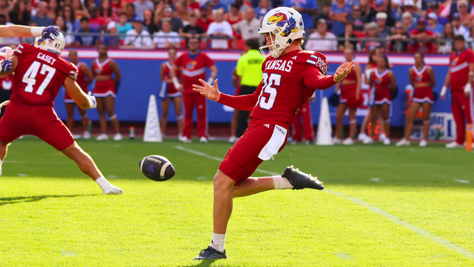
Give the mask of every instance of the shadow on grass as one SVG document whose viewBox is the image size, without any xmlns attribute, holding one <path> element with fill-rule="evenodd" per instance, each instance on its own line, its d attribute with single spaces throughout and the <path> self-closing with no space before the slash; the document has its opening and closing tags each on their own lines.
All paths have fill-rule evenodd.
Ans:
<svg viewBox="0 0 474 267">
<path fill-rule="evenodd" d="M 223 266 L 218 263 L 225 263 L 225 260 L 224 262 L 220 261 L 216 262 L 218 260 L 206 260 L 202 261 L 196 262 L 196 264 L 185 265 L 182 267 L 201 267 L 218 266 Z M 239 266 L 237 265 L 232 265 L 235 266 Z"/>
<path fill-rule="evenodd" d="M 21 203 L 34 202 L 50 198 L 68 198 L 79 197 L 92 196 L 96 196 L 93 194 L 78 194 L 76 195 L 42 195 L 34 196 L 14 197 L 10 197 L 0 198 L 0 206 L 10 204 L 16 204 Z"/>
</svg>

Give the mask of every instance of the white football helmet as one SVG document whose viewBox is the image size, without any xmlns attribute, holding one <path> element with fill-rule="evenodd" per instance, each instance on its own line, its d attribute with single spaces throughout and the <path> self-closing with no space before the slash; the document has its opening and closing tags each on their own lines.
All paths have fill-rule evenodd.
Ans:
<svg viewBox="0 0 474 267">
<path fill-rule="evenodd" d="M 53 40 L 46 38 L 44 38 L 41 36 L 36 37 L 35 41 L 34 46 L 42 50 L 43 50 L 60 55 L 63 51 L 65 47 L 65 39 L 62 33 L 59 33 L 59 35 L 55 35 Z"/>
<path fill-rule="evenodd" d="M 292 8 L 284 7 L 279 7 L 271 10 L 265 15 L 261 22 L 261 28 L 257 29 L 260 34 L 270 33 L 271 44 L 260 47 L 260 51 L 266 58 L 270 55 L 275 58 L 278 58 L 287 47 L 295 40 L 303 38 L 305 35 L 303 20 L 301 14 Z"/>
</svg>

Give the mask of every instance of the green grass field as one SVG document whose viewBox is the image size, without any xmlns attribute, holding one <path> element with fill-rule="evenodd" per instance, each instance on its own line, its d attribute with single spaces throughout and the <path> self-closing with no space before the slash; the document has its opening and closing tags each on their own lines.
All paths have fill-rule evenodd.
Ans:
<svg viewBox="0 0 474 267">
<path fill-rule="evenodd" d="M 52 148 L 33 137 L 12 143 L 0 180 L 0 266 L 303 266 L 474 266 L 474 154 L 459 150 L 447 150 L 441 145 L 432 145 L 422 149 L 414 145 L 407 148 L 385 147 L 381 145 L 344 147 L 288 146 L 274 160 L 263 163 L 260 168 L 265 172 L 281 173 L 287 165 L 292 164 L 324 181 L 326 190 L 278 190 L 235 200 L 226 243 L 228 259 L 214 262 L 198 262 L 189 260 L 209 244 L 212 232 L 212 179 L 219 164 L 218 159 L 223 157 L 230 145 L 224 142 L 213 142 L 209 144 L 181 144 L 175 141 L 153 144 L 136 141 L 110 142 L 82 141 L 78 142 L 94 159 L 108 179 L 126 192 L 122 196 L 103 196 L 98 186 L 78 170 L 74 163 Z M 146 179 L 139 170 L 138 163 L 141 158 L 151 154 L 165 155 L 173 162 L 177 173 L 173 179 L 160 183 Z M 265 176 L 263 172 L 257 172 L 256 176 Z"/>
</svg>

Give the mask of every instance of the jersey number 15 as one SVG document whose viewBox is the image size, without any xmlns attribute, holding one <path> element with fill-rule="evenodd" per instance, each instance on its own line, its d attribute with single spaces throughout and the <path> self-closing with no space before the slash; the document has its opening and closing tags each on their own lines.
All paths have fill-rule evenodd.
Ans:
<svg viewBox="0 0 474 267">
<path fill-rule="evenodd" d="M 263 86 L 256 105 L 259 105 L 261 109 L 269 110 L 272 108 L 276 99 L 277 93 L 277 89 L 272 86 L 280 86 L 281 82 L 281 74 L 272 74 L 271 73 L 269 77 L 267 73 L 263 73 L 262 77 L 263 85 Z"/>
<path fill-rule="evenodd" d="M 33 87 L 36 83 L 36 77 L 38 74 L 39 69 L 41 75 L 46 75 L 46 76 L 36 92 L 37 95 L 42 95 L 45 90 L 51 81 L 56 71 L 56 69 L 49 66 L 45 64 L 42 65 L 40 62 L 34 61 L 28 69 L 21 80 L 28 85 L 25 88 L 25 92 L 32 93 L 34 88 Z"/>
</svg>

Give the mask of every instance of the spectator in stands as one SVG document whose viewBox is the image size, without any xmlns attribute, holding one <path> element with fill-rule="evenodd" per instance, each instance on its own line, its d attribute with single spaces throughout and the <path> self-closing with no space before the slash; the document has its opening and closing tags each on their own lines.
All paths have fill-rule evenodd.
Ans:
<svg viewBox="0 0 474 267">
<path fill-rule="evenodd" d="M 352 8 L 352 19 L 354 26 L 354 30 L 357 31 L 364 31 L 364 20 L 361 15 L 361 10 L 360 6 L 356 5 L 355 4 Z"/>
<path fill-rule="evenodd" d="M 366 23 L 376 21 L 376 15 L 381 12 L 386 14 L 387 16 L 386 23 L 389 27 L 393 27 L 395 24 L 395 20 L 392 16 L 384 0 L 375 0 L 374 5 L 374 7 L 370 12 L 366 18 Z M 410 1 L 412 0 L 408 0 L 406 1 Z"/>
<path fill-rule="evenodd" d="M 452 19 L 455 16 L 453 15 L 460 12 L 458 5 L 461 1 L 447 1 L 445 9 L 441 11 L 440 16 L 448 17 Z M 467 13 L 471 13 L 472 7 L 472 5 L 468 3 L 467 4 Z M 448 11 L 449 13 L 449 14 L 447 13 Z"/>
<path fill-rule="evenodd" d="M 118 21 L 118 18 L 117 13 L 114 13 L 112 8 L 110 4 L 110 0 L 101 0 L 99 8 L 98 16 L 101 18 L 103 18 L 107 24 L 107 26 L 110 22 L 114 21 L 114 22 Z"/>
<path fill-rule="evenodd" d="M 228 49 L 228 38 L 232 38 L 233 34 L 232 28 L 230 24 L 226 21 L 224 21 L 224 10 L 220 9 L 215 12 L 215 17 L 216 21 L 211 23 L 208 28 L 207 35 L 213 37 L 211 43 L 211 48 L 215 48 Z"/>
<path fill-rule="evenodd" d="M 436 14 L 431 12 L 427 16 L 427 23 L 428 21 L 427 29 L 435 33 L 436 37 L 439 38 L 443 35 L 444 30 L 442 25 L 438 24 L 438 18 Z"/>
<path fill-rule="evenodd" d="M 402 12 L 401 6 L 402 2 L 401 0 L 392 0 L 389 2 L 390 6 L 391 14 L 393 18 L 394 18 L 397 22 L 400 17 Z"/>
<path fill-rule="evenodd" d="M 8 21 L 8 16 L 10 9 L 10 7 L 7 0 L 0 0 L 0 15 L 4 15 L 7 19 Z"/>
<path fill-rule="evenodd" d="M 75 42 L 76 46 L 92 46 L 97 45 L 101 42 L 100 41 L 97 35 L 92 36 L 90 35 L 77 35 L 75 38 Z M 78 32 L 79 33 L 98 33 L 98 31 L 94 29 L 91 29 L 90 26 L 89 18 L 85 17 L 82 17 L 80 21 L 80 26 L 81 26 Z"/>
<path fill-rule="evenodd" d="M 219 0 L 213 0 L 209 1 L 211 2 L 214 15 L 219 9 L 223 9 L 225 13 L 226 11 L 227 13 L 227 7 L 221 3 L 220 2 Z"/>
<path fill-rule="evenodd" d="M 349 20 L 345 24 L 345 28 L 343 33 L 337 37 L 342 38 L 338 40 L 338 46 L 341 51 L 347 48 L 351 48 L 352 50 L 356 51 L 358 47 L 357 46 L 358 42 L 356 41 L 357 37 L 354 33 L 354 26 L 353 22 Z M 350 37 L 353 40 L 349 40 Z"/>
<path fill-rule="evenodd" d="M 186 26 L 182 29 L 179 32 L 181 36 L 186 38 L 186 45 L 187 43 L 189 38 L 197 38 L 199 39 L 206 35 L 206 32 L 198 25 L 197 24 L 197 15 L 191 12 L 190 17 L 190 24 Z"/>
<path fill-rule="evenodd" d="M 20 44 L 20 38 L 16 37 L 2 37 L 4 38 L 0 38 L 0 44 L 5 45 L 16 45 Z M 0 14 L 0 25 L 6 25 L 7 23 L 7 16 L 3 14 Z M 34 36 L 33 39 L 35 38 Z M 33 41 L 34 43 L 34 40 Z"/>
<path fill-rule="evenodd" d="M 162 24 L 162 30 L 154 34 L 154 38 L 153 41 L 154 43 L 157 48 L 163 48 L 178 47 L 181 40 L 178 33 L 176 32 L 171 31 L 171 24 L 169 19 L 165 17 L 162 21 L 161 26 Z"/>
<path fill-rule="evenodd" d="M 461 24 L 461 18 L 459 13 L 455 13 L 452 21 L 454 34 L 455 36 L 458 35 L 463 35 L 463 37 L 467 40 L 469 39 L 470 35 L 468 28 L 467 28 Z"/>
<path fill-rule="evenodd" d="M 224 20 L 226 20 L 232 26 L 236 24 L 242 20 L 243 18 L 242 13 L 239 12 L 239 6 L 236 4 L 234 3 L 231 5 L 230 12 L 225 14 L 224 16 Z"/>
<path fill-rule="evenodd" d="M 163 18 L 169 18 L 171 22 L 173 32 L 179 32 L 179 30 L 183 28 L 183 24 L 182 20 L 178 17 L 174 16 L 172 7 L 168 5 L 164 8 Z M 161 24 L 160 27 L 161 29 Z"/>
<path fill-rule="evenodd" d="M 73 32 L 75 32 L 80 28 L 80 24 L 79 20 L 76 19 L 75 15 L 74 10 L 71 5 L 65 5 L 63 8 L 63 12 L 65 21 L 67 28 Z"/>
<path fill-rule="evenodd" d="M 441 7 L 440 4 L 436 3 L 434 3 L 431 7 L 431 12 L 434 13 L 438 16 L 438 23 L 442 25 L 443 26 L 447 23 L 451 21 L 446 17 L 441 16 L 441 12 L 440 11 Z"/>
<path fill-rule="evenodd" d="M 141 21 L 140 16 L 137 15 L 135 9 L 135 5 L 130 3 L 131 4 L 127 4 L 126 7 L 127 21 L 129 22 L 133 22 L 140 18 Z"/>
<path fill-rule="evenodd" d="M 31 17 L 30 16 L 26 9 L 26 5 L 25 0 L 17 0 L 14 5 L 13 10 L 9 12 L 9 14 L 10 22 L 14 24 L 21 25 L 28 25 L 29 22 Z"/>
<path fill-rule="evenodd" d="M 50 19 L 51 18 L 54 22 L 57 16 L 58 6 L 57 0 L 49 0 L 49 5 L 47 15 Z"/>
<path fill-rule="evenodd" d="M 395 27 L 395 32 L 391 37 L 390 35 L 391 45 L 391 51 L 402 52 L 407 52 L 408 50 L 408 42 L 409 36 L 407 32 L 404 28 L 401 21 L 398 22 L 396 22 Z"/>
<path fill-rule="evenodd" d="M 144 17 L 144 13 L 146 9 L 149 9 L 153 11 L 155 7 L 153 3 L 151 1 L 147 0 L 137 0 L 134 2 L 135 12 L 143 21 Z"/>
<path fill-rule="evenodd" d="M 148 31 L 144 30 L 143 29 L 143 25 L 141 20 L 138 16 L 136 20 L 132 22 L 133 29 L 128 31 L 124 42 L 125 46 L 129 47 L 142 48 L 153 48 L 154 44 L 153 46 L 152 40 Z"/>
<path fill-rule="evenodd" d="M 159 29 L 157 25 L 156 26 L 154 18 L 154 14 L 151 9 L 147 9 L 144 13 L 144 23 L 143 21 L 144 29 L 147 31 L 152 35 L 157 32 L 159 31 Z"/>
<path fill-rule="evenodd" d="M 380 38 L 377 31 L 377 23 L 373 22 L 371 22 L 367 24 L 366 29 L 367 29 L 366 34 L 366 39 L 362 41 L 361 48 L 362 46 L 362 50 L 368 51 L 373 49 L 376 48 L 380 48 L 384 50 L 386 46 L 385 41 L 375 40 L 370 40 Z"/>
<path fill-rule="evenodd" d="M 405 0 L 404 3 L 404 8 L 405 12 L 409 12 L 412 16 L 412 24 L 415 25 L 417 24 L 418 19 L 422 18 L 421 17 L 421 14 L 417 13 L 416 10 L 413 0 Z"/>
<path fill-rule="evenodd" d="M 258 3 L 260 4 L 255 8 L 256 18 L 260 21 L 271 8 L 272 8 L 270 0 L 262 0 Z"/>
<path fill-rule="evenodd" d="M 332 33 L 335 35 L 339 35 L 344 33 L 345 24 L 348 18 L 351 16 L 352 12 L 352 8 L 348 3 L 347 5 L 346 0 L 336 0 L 336 2 L 332 4 L 331 11 L 329 15 L 330 18 L 333 22 Z"/>
<path fill-rule="evenodd" d="M 332 5 L 331 3 L 325 3 L 323 6 L 323 8 L 322 13 L 319 14 L 314 17 L 313 24 L 317 26 L 319 20 L 324 19 L 326 23 L 328 31 L 331 31 L 333 22 L 330 17 L 330 16 Z M 306 24 L 305 27 L 307 27 Z"/>
<path fill-rule="evenodd" d="M 126 1 L 118 0 L 110 0 L 110 4 L 112 9 L 112 12 L 117 15 L 125 9 L 126 5 Z"/>
<path fill-rule="evenodd" d="M 99 32 L 104 31 L 107 25 L 107 24 L 106 20 L 103 18 L 98 16 L 98 12 L 95 4 L 90 4 L 88 9 L 90 16 L 89 21 L 90 19 L 90 28 L 93 29 L 97 30 Z"/>
<path fill-rule="evenodd" d="M 116 36 L 105 36 L 103 40 L 103 44 L 104 44 L 108 47 L 119 47 L 121 44 L 120 38 L 117 36 L 116 37 L 117 31 L 117 23 L 113 21 L 112 21 L 108 23 L 107 28 L 107 33 L 109 34 L 113 34 Z"/>
<path fill-rule="evenodd" d="M 48 3 L 45 1 L 41 1 L 38 5 L 38 12 L 36 15 L 31 18 L 31 21 L 35 23 L 38 26 L 46 26 L 53 25 L 53 20 L 47 16 L 47 15 L 49 8 Z"/>
<path fill-rule="evenodd" d="M 63 16 L 58 16 L 56 19 L 56 25 L 57 25 L 64 36 L 65 40 L 66 46 L 73 45 L 75 41 L 75 38 L 71 29 L 68 28 L 65 22 L 65 20 Z"/>
<path fill-rule="evenodd" d="M 444 26 L 444 32 L 441 39 L 440 44 L 439 42 L 438 52 L 443 53 L 450 53 L 452 50 L 452 41 L 454 38 L 454 32 L 453 25 L 450 23 L 446 23 Z"/>
<path fill-rule="evenodd" d="M 125 34 L 129 31 L 133 29 L 132 25 L 128 22 L 127 12 L 121 12 L 119 16 L 119 21 L 117 25 L 117 33 L 120 34 Z M 124 36 L 120 36 L 120 39 L 125 40 L 125 38 Z"/>
<path fill-rule="evenodd" d="M 370 4 L 370 1 L 368 0 L 360 0 L 360 4 L 359 4 L 361 11 L 361 18 L 363 21 L 367 21 L 370 13 L 372 13 L 373 9 Z M 369 23 L 371 21 L 370 19 Z"/>
<path fill-rule="evenodd" d="M 412 30 L 410 33 L 410 39 L 414 41 L 413 48 L 414 51 L 423 53 L 428 52 L 434 52 L 436 49 L 434 42 L 436 40 L 436 36 L 434 32 L 427 30 L 426 29 L 426 19 L 422 18 L 418 20 L 417 25 L 417 29 Z"/>
<path fill-rule="evenodd" d="M 412 32 L 410 31 L 417 28 L 413 25 L 413 23 L 412 16 L 410 12 L 404 12 L 402 15 L 402 22 L 404 29 L 408 32 Z"/>
<path fill-rule="evenodd" d="M 468 4 L 466 0 L 460 0 L 457 2 L 457 6 L 459 11 L 460 16 L 461 24 L 469 29 L 470 28 L 473 26 L 473 18 L 474 16 L 469 13 L 468 12 Z"/>
<path fill-rule="evenodd" d="M 317 14 L 318 12 L 318 6 L 316 0 L 307 0 L 303 1 L 299 0 L 285 0 L 284 5 L 282 6 L 288 7 L 292 7 L 302 15 L 302 17 L 305 28 L 306 35 L 310 35 L 313 31 L 314 26 L 313 21 L 313 16 Z"/>
<path fill-rule="evenodd" d="M 337 51 L 337 41 L 335 35 L 327 31 L 327 25 L 325 19 L 320 19 L 317 23 L 317 31 L 313 33 L 309 37 L 309 39 L 306 44 L 305 49 L 309 50 L 326 51 Z"/>
<path fill-rule="evenodd" d="M 159 1 L 155 3 L 154 18 L 154 24 L 158 26 L 161 21 L 162 17 L 163 19 L 165 5 L 164 1 L 160 1 L 162 0 Z"/>
<path fill-rule="evenodd" d="M 180 18 L 183 23 L 183 27 L 184 26 L 189 24 L 189 14 L 186 1 L 181 1 L 177 3 L 176 4 L 176 12 L 175 16 L 179 18 Z"/>
<path fill-rule="evenodd" d="M 200 8 L 200 4 L 194 0 L 186 0 L 187 4 L 188 10 L 193 13 L 198 12 L 199 12 Z"/>
<path fill-rule="evenodd" d="M 258 33 L 258 28 L 260 28 L 260 22 L 259 20 L 255 18 L 255 15 L 253 7 L 248 7 L 245 12 L 245 19 L 241 21 L 234 25 L 233 24 L 233 29 L 237 31 L 241 34 L 243 40 L 255 39 L 259 39 L 261 37 Z"/>
<path fill-rule="evenodd" d="M 207 32 L 208 29 L 210 24 L 213 22 L 214 22 L 208 15 L 208 7 L 204 6 L 201 9 L 200 16 L 197 21 L 197 25 L 201 27 L 203 30 Z"/>
<path fill-rule="evenodd" d="M 89 17 L 89 15 L 87 9 L 85 8 L 84 7 L 81 1 L 82 0 L 72 0 L 72 7 L 75 14 L 75 18 L 80 21 L 81 18 L 84 17 Z"/>
<path fill-rule="evenodd" d="M 377 29 L 379 37 L 382 38 L 386 38 L 388 39 L 391 34 L 392 36 L 392 32 L 390 28 L 386 25 L 387 19 L 387 14 L 382 12 L 378 12 L 376 16 L 376 21 L 378 25 L 378 29 Z"/>
</svg>

